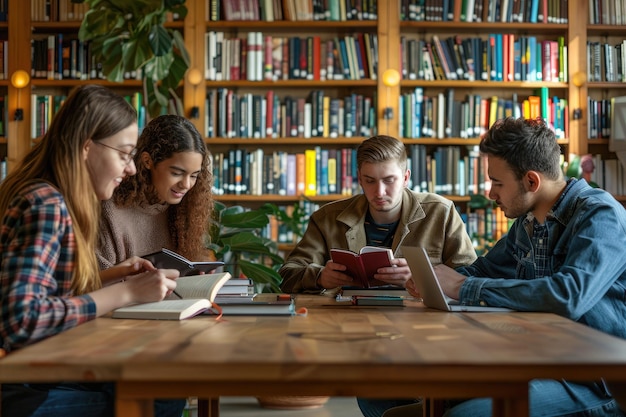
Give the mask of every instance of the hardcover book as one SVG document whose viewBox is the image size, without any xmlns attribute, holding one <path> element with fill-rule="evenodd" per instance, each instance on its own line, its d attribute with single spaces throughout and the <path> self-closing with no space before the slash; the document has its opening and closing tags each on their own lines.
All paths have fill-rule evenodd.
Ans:
<svg viewBox="0 0 626 417">
<path fill-rule="evenodd" d="M 359 306 L 404 306 L 404 301 L 403 297 L 395 296 L 368 296 L 356 295 L 351 297 L 352 299 L 352 305 Z"/>
<path fill-rule="evenodd" d="M 173 251 L 164 248 L 159 251 L 141 257 L 148 260 L 157 268 L 164 269 L 175 269 L 179 270 L 181 276 L 192 275 L 201 272 L 207 273 L 225 264 L 221 261 L 206 261 L 194 262 L 189 260 Z"/>
<path fill-rule="evenodd" d="M 167 298 L 161 301 L 133 305 L 113 310 L 112 318 L 140 319 L 173 320 L 183 320 L 205 312 L 211 307 L 220 288 L 231 278 L 231 274 L 227 272 L 180 277 L 176 281 L 177 285 L 175 291 Z"/>
<path fill-rule="evenodd" d="M 358 254 L 350 250 L 338 249 L 331 249 L 331 257 L 334 262 L 344 265 L 348 268 L 344 271 L 353 278 L 356 286 L 367 288 L 378 285 L 386 285 L 386 283 L 376 280 L 374 276 L 379 268 L 388 267 L 392 267 L 393 252 L 387 248 L 369 246 L 365 246 L 360 250 Z"/>
<path fill-rule="evenodd" d="M 235 299 L 229 300 L 221 299 L 219 303 L 210 308 L 206 313 L 221 314 L 225 316 L 242 315 L 285 315 L 290 316 L 295 314 L 295 303 L 293 299 L 285 300 L 265 301 L 257 300 L 256 297 L 245 299 Z"/>
</svg>

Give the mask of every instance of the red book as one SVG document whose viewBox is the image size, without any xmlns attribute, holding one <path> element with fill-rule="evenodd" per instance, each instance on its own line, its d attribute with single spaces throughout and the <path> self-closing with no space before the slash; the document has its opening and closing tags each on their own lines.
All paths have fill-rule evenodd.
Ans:
<svg viewBox="0 0 626 417">
<path fill-rule="evenodd" d="M 307 53 L 308 47 L 306 38 L 300 38 L 300 45 L 299 66 L 300 70 L 299 72 L 300 76 L 299 78 L 303 79 L 307 79 L 308 77 Z"/>
<path fill-rule="evenodd" d="M 393 253 L 390 249 L 381 247 L 365 246 L 360 250 L 358 254 L 350 250 L 338 249 L 331 249 L 330 254 L 333 262 L 347 266 L 345 273 L 353 278 L 355 286 L 360 286 L 366 288 L 379 285 L 386 285 L 386 283 L 376 280 L 374 276 L 379 268 L 390 267 L 392 266 Z"/>
<path fill-rule="evenodd" d="M 313 36 L 313 49 L 312 53 L 313 67 L 313 80 L 321 80 L 321 40 L 319 36 Z"/>
</svg>

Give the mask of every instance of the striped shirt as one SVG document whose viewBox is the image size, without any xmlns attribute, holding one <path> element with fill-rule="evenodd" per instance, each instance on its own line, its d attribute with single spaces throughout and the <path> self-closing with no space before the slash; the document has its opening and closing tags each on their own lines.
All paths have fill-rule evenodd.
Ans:
<svg viewBox="0 0 626 417">
<path fill-rule="evenodd" d="M 59 333 L 96 317 L 96 304 L 89 295 L 73 297 L 71 293 L 71 282 L 76 246 L 73 224 L 63 197 L 57 190 L 47 183 L 37 183 L 26 188 L 20 195 L 16 196 L 2 217 L 0 228 L 0 348 L 10 351 Z"/>
</svg>

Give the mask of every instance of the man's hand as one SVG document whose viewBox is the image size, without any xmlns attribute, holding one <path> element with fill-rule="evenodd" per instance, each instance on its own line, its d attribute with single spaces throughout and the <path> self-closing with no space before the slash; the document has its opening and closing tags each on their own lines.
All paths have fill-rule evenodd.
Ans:
<svg viewBox="0 0 626 417">
<path fill-rule="evenodd" d="M 345 273 L 344 272 L 347 268 L 346 266 L 329 260 L 326 264 L 320 271 L 317 281 L 317 285 L 322 288 L 334 288 L 342 286 L 346 286 L 355 285 L 353 278 Z"/>
<path fill-rule="evenodd" d="M 411 280 L 411 272 L 405 258 L 394 258 L 392 261 L 392 267 L 387 267 L 379 268 L 377 272 L 374 276 L 375 279 L 385 282 L 391 285 L 402 287 L 406 287 L 407 282 Z"/>
<path fill-rule="evenodd" d="M 444 293 L 449 297 L 458 300 L 460 295 L 460 290 L 462 285 L 467 277 L 457 272 L 453 269 L 443 264 L 433 266 L 440 285 Z"/>
</svg>

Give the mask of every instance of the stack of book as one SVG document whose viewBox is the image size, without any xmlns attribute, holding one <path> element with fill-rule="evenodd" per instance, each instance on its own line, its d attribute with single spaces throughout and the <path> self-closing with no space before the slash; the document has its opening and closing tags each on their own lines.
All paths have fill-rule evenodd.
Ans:
<svg viewBox="0 0 626 417">
<path fill-rule="evenodd" d="M 228 297 L 236 298 L 239 297 L 247 297 L 254 294 L 254 285 L 253 281 L 249 278 L 232 278 L 227 281 L 224 284 L 217 293 L 217 298 Z"/>
</svg>

